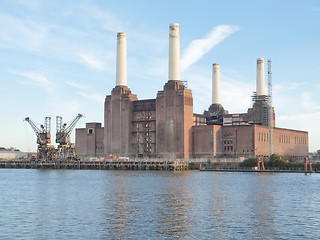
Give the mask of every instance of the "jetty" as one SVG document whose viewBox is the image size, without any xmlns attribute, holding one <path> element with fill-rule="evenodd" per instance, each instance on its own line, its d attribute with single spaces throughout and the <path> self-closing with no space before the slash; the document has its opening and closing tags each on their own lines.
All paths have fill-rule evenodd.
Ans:
<svg viewBox="0 0 320 240">
<path fill-rule="evenodd" d="M 176 171 L 181 171 L 188 170 L 189 166 L 188 162 L 181 159 L 132 159 L 116 160 L 112 159 L 96 160 L 65 160 L 48 160 L 44 161 L 30 160 L 4 160 L 0 161 L 0 168 L 42 169 L 84 169 L 107 170 L 153 170 Z"/>
</svg>

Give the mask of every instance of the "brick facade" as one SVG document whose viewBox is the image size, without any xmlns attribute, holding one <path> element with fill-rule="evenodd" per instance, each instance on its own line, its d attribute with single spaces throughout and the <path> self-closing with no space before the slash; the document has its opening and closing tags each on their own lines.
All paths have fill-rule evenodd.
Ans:
<svg viewBox="0 0 320 240">
<path fill-rule="evenodd" d="M 104 129 L 105 128 L 101 127 L 101 123 L 87 123 L 85 128 L 80 128 L 76 129 L 76 155 L 79 157 L 96 156 L 103 156 L 104 154 Z"/>
</svg>

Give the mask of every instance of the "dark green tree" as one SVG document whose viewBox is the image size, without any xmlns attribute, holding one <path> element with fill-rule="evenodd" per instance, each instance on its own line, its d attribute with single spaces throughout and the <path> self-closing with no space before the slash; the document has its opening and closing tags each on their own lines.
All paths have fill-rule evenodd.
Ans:
<svg viewBox="0 0 320 240">
<path fill-rule="evenodd" d="M 257 160 L 258 162 L 257 158 L 250 158 L 246 159 L 238 165 L 241 167 L 253 167 L 257 166 Z"/>
</svg>

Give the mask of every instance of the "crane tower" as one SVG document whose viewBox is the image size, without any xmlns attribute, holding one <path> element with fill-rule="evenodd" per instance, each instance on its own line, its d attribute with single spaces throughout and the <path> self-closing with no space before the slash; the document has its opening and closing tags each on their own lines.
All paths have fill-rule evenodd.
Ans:
<svg viewBox="0 0 320 240">
<path fill-rule="evenodd" d="M 70 138 L 72 131 L 77 123 L 83 116 L 83 115 L 79 113 L 73 120 L 69 125 L 65 123 L 63 123 L 62 118 L 61 116 L 56 116 L 56 143 L 58 143 L 58 157 L 64 159 L 73 158 L 76 156 L 75 153 L 75 144 L 72 144 Z"/>
<path fill-rule="evenodd" d="M 37 158 L 43 160 L 51 160 L 55 158 L 55 153 L 56 153 L 55 149 L 53 145 L 47 145 L 52 142 L 51 141 L 51 132 L 50 134 L 51 128 L 51 117 L 46 117 L 45 119 L 45 123 L 39 127 L 28 117 L 27 117 L 23 120 L 28 122 L 36 134 L 38 147 L 37 152 Z"/>
</svg>

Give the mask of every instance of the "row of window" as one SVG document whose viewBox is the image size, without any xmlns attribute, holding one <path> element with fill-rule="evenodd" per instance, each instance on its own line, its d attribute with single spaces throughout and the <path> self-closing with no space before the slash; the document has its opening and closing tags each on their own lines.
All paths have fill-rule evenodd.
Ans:
<svg viewBox="0 0 320 240">
<path fill-rule="evenodd" d="M 290 136 L 280 135 L 279 136 L 279 143 L 289 143 L 290 145 Z"/>
<path fill-rule="evenodd" d="M 295 144 L 302 144 L 306 145 L 307 143 L 307 138 L 305 137 L 295 137 Z"/>
<path fill-rule="evenodd" d="M 232 145 L 230 146 L 224 146 L 224 151 L 233 151 L 233 146 Z"/>
<path fill-rule="evenodd" d="M 234 142 L 231 140 L 224 140 L 224 144 L 232 144 Z"/>
<path fill-rule="evenodd" d="M 291 142 L 291 140 L 290 136 L 283 135 L 279 135 L 279 143 L 286 143 L 290 144 Z M 259 133 L 258 136 L 259 142 L 268 142 L 268 133 Z M 307 144 L 307 138 L 305 137 L 295 137 L 295 144 Z"/>
<path fill-rule="evenodd" d="M 260 133 L 258 134 L 259 138 L 259 142 L 268 142 L 268 134 L 266 133 Z"/>
</svg>

